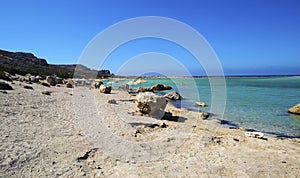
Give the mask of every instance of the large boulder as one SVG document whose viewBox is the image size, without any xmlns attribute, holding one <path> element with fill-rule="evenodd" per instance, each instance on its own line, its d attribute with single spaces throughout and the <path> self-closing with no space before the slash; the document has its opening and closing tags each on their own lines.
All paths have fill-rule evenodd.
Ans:
<svg viewBox="0 0 300 178">
<path fill-rule="evenodd" d="M 47 75 L 46 80 L 51 86 L 55 86 L 57 84 L 64 84 L 64 80 L 61 78 L 54 75 L 55 76 L 48 76 Z"/>
<path fill-rule="evenodd" d="M 46 80 L 49 84 L 49 85 L 54 86 L 57 84 L 56 80 L 54 76 L 48 76 L 47 75 Z"/>
<path fill-rule="evenodd" d="M 100 88 L 100 93 L 110 94 L 112 89 L 112 87 L 110 86 L 100 85 L 99 90 Z"/>
<path fill-rule="evenodd" d="M 172 100 L 181 100 L 182 98 L 180 94 L 174 91 L 175 92 L 170 92 L 164 95 L 165 98 Z"/>
<path fill-rule="evenodd" d="M 64 80 L 63 79 L 59 77 L 55 77 L 56 84 L 64 84 Z"/>
<path fill-rule="evenodd" d="M 13 90 L 13 88 L 8 84 L 4 82 L 0 82 L 0 90 Z"/>
<path fill-rule="evenodd" d="M 149 115 L 159 119 L 163 117 L 164 115 L 164 110 L 167 104 L 167 100 L 163 97 L 155 95 L 154 93 L 148 92 L 142 92 L 144 93 L 139 93 L 136 98 L 137 107 L 139 112 L 143 114 L 149 114 Z"/>
<path fill-rule="evenodd" d="M 289 109 L 288 112 L 294 114 L 300 115 L 300 103 L 298 103 L 298 104 Z"/>
<path fill-rule="evenodd" d="M 173 88 L 170 86 L 165 85 L 161 84 L 155 84 L 157 85 L 153 85 L 151 88 L 151 90 L 170 90 Z"/>
</svg>

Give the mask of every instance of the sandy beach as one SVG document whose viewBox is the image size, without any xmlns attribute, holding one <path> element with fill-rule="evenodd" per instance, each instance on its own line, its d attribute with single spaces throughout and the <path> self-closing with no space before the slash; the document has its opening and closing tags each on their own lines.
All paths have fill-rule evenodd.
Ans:
<svg viewBox="0 0 300 178">
<path fill-rule="evenodd" d="M 176 108 L 170 104 L 167 105 L 166 111 L 173 115 L 168 119 L 157 119 L 136 114 L 135 109 L 134 98 L 121 90 L 112 90 L 111 94 L 99 93 L 98 89 L 83 87 L 68 88 L 64 85 L 49 88 L 36 83 L 30 85 L 14 80 L 14 83 L 7 82 L 15 89 L 0 93 L 1 124 L 0 129 L 0 177 L 152 177 L 300 177 L 300 139 L 281 138 L 265 135 L 262 139 L 245 136 L 245 131 L 237 129 L 231 129 L 220 126 L 218 120 L 202 120 L 200 114 L 183 109 Z M 109 104 L 108 100 L 115 100 L 117 104 Z M 24 85 L 32 86 L 33 89 L 25 89 Z M 42 94 L 48 90 L 50 95 Z"/>
</svg>

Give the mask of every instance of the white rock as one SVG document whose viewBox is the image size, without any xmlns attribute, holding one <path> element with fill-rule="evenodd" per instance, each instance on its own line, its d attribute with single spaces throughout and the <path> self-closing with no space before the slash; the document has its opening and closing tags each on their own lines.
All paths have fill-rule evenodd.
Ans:
<svg viewBox="0 0 300 178">
<path fill-rule="evenodd" d="M 149 115 L 159 119 L 163 117 L 165 108 L 167 103 L 167 101 L 164 97 L 158 96 L 154 94 L 151 92 L 142 92 L 144 93 L 139 93 L 136 98 L 137 99 L 137 103 L 138 111 L 144 114 L 149 114 Z"/>
<path fill-rule="evenodd" d="M 100 93 L 104 93 L 107 94 L 111 93 L 112 87 L 110 86 L 100 85 L 100 89 L 99 87 L 100 91 Z"/>
</svg>

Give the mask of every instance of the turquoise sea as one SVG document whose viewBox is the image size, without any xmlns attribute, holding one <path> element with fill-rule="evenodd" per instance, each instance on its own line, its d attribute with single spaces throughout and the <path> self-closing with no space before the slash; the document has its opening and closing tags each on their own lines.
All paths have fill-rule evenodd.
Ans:
<svg viewBox="0 0 300 178">
<path fill-rule="evenodd" d="M 300 76 L 290 76 L 288 77 L 226 77 L 226 105 L 224 115 L 222 116 L 215 115 L 213 118 L 218 118 L 224 120 L 224 122 L 232 126 L 238 126 L 247 128 L 282 137 L 295 137 L 300 138 L 300 116 L 287 113 L 288 109 L 300 102 Z M 205 111 L 209 112 L 210 108 L 212 92 L 208 78 L 144 78 L 147 82 L 135 85 L 131 85 L 132 88 L 145 87 L 150 87 L 155 84 L 159 83 L 172 86 L 174 91 L 178 91 L 182 95 L 184 99 L 180 101 L 175 101 L 174 104 L 179 107 L 182 107 L 197 111 Z M 127 79 L 124 81 L 118 81 L 111 84 L 115 89 L 133 79 Z M 200 100 L 206 102 L 209 107 L 201 108 L 195 106 L 195 102 Z M 167 93 L 167 91 L 157 93 L 160 95 Z"/>
</svg>

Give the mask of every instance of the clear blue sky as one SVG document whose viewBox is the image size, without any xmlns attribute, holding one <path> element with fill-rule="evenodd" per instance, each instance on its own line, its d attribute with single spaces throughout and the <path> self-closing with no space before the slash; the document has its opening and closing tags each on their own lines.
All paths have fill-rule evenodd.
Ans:
<svg viewBox="0 0 300 178">
<path fill-rule="evenodd" d="M 162 16 L 176 19 L 191 26 L 204 36 L 215 51 L 227 75 L 256 74 L 300 74 L 300 0 L 294 0 L 181 0 L 72 0 L 6 0 L 1 2 L 1 8 L 0 15 L 1 19 L 0 32 L 0 49 L 12 51 L 22 51 L 34 53 L 36 56 L 47 59 L 48 63 L 63 64 L 76 63 L 85 47 L 93 37 L 106 28 L 122 20 L 142 16 Z M 110 56 L 103 67 L 116 72 L 123 62 L 141 53 L 157 51 L 177 56 L 168 50 L 176 48 L 176 45 L 152 39 L 148 39 L 143 42 L 138 41 L 128 44 L 127 48 L 132 52 L 126 53 L 126 46 Z M 195 66 L 188 54 L 184 54 L 184 58 L 179 59 L 194 75 L 202 74 L 201 68 Z M 145 45 L 158 43 L 155 45 Z M 170 49 L 165 48 L 170 45 Z"/>
</svg>

